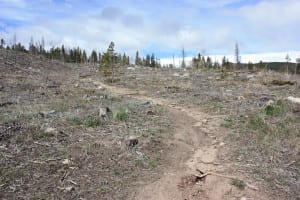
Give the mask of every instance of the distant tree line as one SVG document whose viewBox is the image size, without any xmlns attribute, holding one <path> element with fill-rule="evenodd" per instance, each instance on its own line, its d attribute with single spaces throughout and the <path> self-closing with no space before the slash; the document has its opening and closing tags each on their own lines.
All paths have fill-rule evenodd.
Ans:
<svg viewBox="0 0 300 200">
<path fill-rule="evenodd" d="M 150 67 L 155 68 L 160 68 L 161 66 L 161 65 L 158 60 L 155 56 L 154 52 L 153 54 L 152 52 L 151 57 L 148 53 L 146 56 L 146 57 L 141 58 L 139 55 L 139 51 L 136 52 L 135 61 L 135 65 L 140 66 Z"/>
<path fill-rule="evenodd" d="M 206 58 L 199 53 L 198 54 L 197 56 L 192 58 L 192 67 L 199 69 L 200 68 L 216 68 L 220 67 L 220 64 L 217 62 L 213 62 L 211 58 L 212 57 L 207 56 Z M 227 58 L 227 61 L 225 57 L 223 58 L 224 62 L 224 65 L 227 64 L 228 60 Z M 223 63 L 222 64 L 223 66 Z"/>
<path fill-rule="evenodd" d="M 35 44 L 33 37 L 31 37 L 28 50 L 25 46 L 20 43 L 16 43 L 16 38 L 14 35 L 14 41 L 12 45 L 8 45 L 3 38 L 0 41 L 0 49 L 4 49 L 17 51 L 21 52 L 28 53 L 35 55 L 42 55 L 50 59 L 55 60 L 59 60 L 68 63 L 85 63 L 100 64 L 107 61 L 107 53 L 99 53 L 95 50 L 92 50 L 91 54 L 87 56 L 87 51 L 79 47 L 67 48 L 63 45 L 55 47 L 52 47 L 48 50 L 45 49 L 45 43 L 43 37 L 41 42 L 36 42 Z M 126 53 L 121 54 L 116 52 L 113 56 L 113 61 L 118 64 L 125 65 L 130 65 L 130 60 Z"/>
<path fill-rule="evenodd" d="M 16 35 L 14 35 L 14 40 L 11 46 L 7 44 L 3 38 L 1 40 L 0 49 L 4 49 L 18 51 L 28 53 L 35 55 L 42 55 L 50 59 L 55 60 L 59 60 L 68 63 L 90 63 L 96 65 L 103 66 L 112 65 L 110 64 L 125 66 L 130 64 L 130 57 L 126 53 L 120 54 L 122 53 L 116 53 L 114 49 L 115 43 L 111 42 L 106 52 L 101 53 L 94 50 L 88 56 L 86 50 L 79 47 L 68 48 L 63 45 L 54 47 L 54 46 L 47 50 L 45 48 L 45 42 L 43 37 L 41 41 L 35 42 L 32 36 L 29 43 L 29 48 L 27 49 L 20 43 L 16 43 Z M 136 53 L 135 64 L 140 66 L 153 67 L 161 67 L 160 64 L 154 54 L 150 55 L 147 54 L 146 57 L 140 57 L 138 50 Z"/>
</svg>

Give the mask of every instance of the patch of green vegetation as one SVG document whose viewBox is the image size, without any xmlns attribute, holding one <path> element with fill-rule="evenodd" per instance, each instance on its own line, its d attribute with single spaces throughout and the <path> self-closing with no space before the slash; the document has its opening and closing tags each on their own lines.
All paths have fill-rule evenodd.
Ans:
<svg viewBox="0 0 300 200">
<path fill-rule="evenodd" d="M 72 124 L 79 126 L 83 124 L 83 121 L 81 119 L 75 118 L 71 120 Z"/>
<path fill-rule="evenodd" d="M 233 120 L 231 119 L 225 119 L 221 124 L 222 127 L 228 128 L 232 128 L 233 126 Z"/>
<path fill-rule="evenodd" d="M 157 157 L 153 159 L 150 158 L 146 156 L 142 159 L 136 160 L 135 162 L 135 166 L 141 168 L 149 168 L 153 169 L 157 168 L 160 164 L 160 160 L 162 160 L 158 157 Z"/>
<path fill-rule="evenodd" d="M 157 129 L 149 129 L 141 135 L 146 136 L 152 135 L 150 136 L 156 136 L 161 134 L 165 132 L 165 129 L 159 128 Z"/>
<path fill-rule="evenodd" d="M 149 166 L 153 169 L 158 167 L 160 164 L 160 158 L 158 157 L 154 159 L 150 159 L 148 162 Z"/>
<path fill-rule="evenodd" d="M 274 116 L 278 116 L 283 114 L 287 112 L 288 105 L 289 104 L 282 101 L 283 100 L 278 100 L 277 102 L 271 105 L 266 106 L 264 109 L 265 114 L 267 115 Z"/>
<path fill-rule="evenodd" d="M 227 77 L 227 72 L 225 67 L 222 67 L 221 70 L 220 78 L 221 80 L 225 80 Z"/>
<path fill-rule="evenodd" d="M 25 142 L 26 138 L 27 138 L 25 134 L 20 133 L 20 135 L 19 133 L 16 137 L 16 140 L 15 140 L 17 144 L 20 144 Z"/>
<path fill-rule="evenodd" d="M 76 118 L 70 119 L 68 120 L 70 121 L 72 125 L 80 126 L 83 125 L 87 127 L 96 128 L 103 125 L 103 121 L 101 121 L 101 119 L 99 117 L 95 116 L 89 116 L 85 119 Z"/>
<path fill-rule="evenodd" d="M 274 115 L 279 113 L 280 111 L 279 107 L 271 105 L 267 105 L 269 106 L 266 106 L 264 110 L 266 115 Z"/>
<path fill-rule="evenodd" d="M 95 117 L 91 116 L 87 118 L 84 122 L 84 124 L 85 126 L 94 128 L 98 127 L 102 125 L 101 121 L 99 117 Z"/>
<path fill-rule="evenodd" d="M 38 131 L 34 133 L 33 134 L 32 136 L 33 140 L 37 140 L 51 138 L 55 137 L 55 133 L 51 132 L 48 132 Z"/>
<path fill-rule="evenodd" d="M 145 164 L 143 160 L 138 159 L 138 160 L 135 161 L 135 167 L 144 168 L 145 166 Z"/>
<path fill-rule="evenodd" d="M 124 110 L 120 111 L 118 111 L 115 117 L 117 120 L 122 121 L 126 121 L 127 120 L 129 116 L 127 112 Z"/>
<path fill-rule="evenodd" d="M 248 124 L 248 128 L 250 128 L 254 130 L 258 130 L 263 128 L 265 127 L 265 123 L 263 118 L 259 116 L 254 116 L 250 118 Z"/>
<path fill-rule="evenodd" d="M 242 190 L 244 190 L 246 186 L 246 183 L 244 181 L 237 178 L 235 178 L 231 180 L 233 181 L 230 183 L 239 189 Z"/>
</svg>

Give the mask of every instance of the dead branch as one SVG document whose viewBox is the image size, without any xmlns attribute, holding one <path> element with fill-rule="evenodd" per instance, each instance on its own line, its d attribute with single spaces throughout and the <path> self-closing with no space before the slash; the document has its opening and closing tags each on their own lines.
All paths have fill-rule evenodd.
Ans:
<svg viewBox="0 0 300 200">
<path fill-rule="evenodd" d="M 201 170 L 197 169 L 198 172 L 200 172 L 200 175 L 195 175 L 194 173 L 194 176 L 198 179 L 202 179 L 207 176 L 210 175 L 212 175 L 225 178 L 230 179 L 238 179 L 242 180 L 240 178 L 233 176 L 225 175 L 213 172 L 209 172 L 203 173 Z M 253 190 L 254 190 L 258 191 L 259 189 L 255 186 L 250 184 L 245 181 L 244 181 L 246 184 L 246 186 Z M 204 174 L 201 174 L 202 173 Z"/>
<path fill-rule="evenodd" d="M 4 107 L 5 106 L 15 104 L 12 102 L 2 102 L 4 103 L 0 103 L 0 107 Z"/>
<path fill-rule="evenodd" d="M 62 182 L 66 179 L 69 174 L 69 171 L 66 170 L 62 178 L 61 177 L 61 182 Z"/>
<path fill-rule="evenodd" d="M 47 143 L 43 143 L 35 142 L 33 143 L 39 145 L 44 146 L 51 147 L 51 145 Z"/>
<path fill-rule="evenodd" d="M 44 161 L 40 161 L 32 160 L 34 161 L 29 161 L 35 164 L 45 164 L 45 162 Z"/>
<path fill-rule="evenodd" d="M 77 183 L 76 182 L 71 180 L 66 180 L 69 182 L 77 186 L 79 184 Z"/>
</svg>

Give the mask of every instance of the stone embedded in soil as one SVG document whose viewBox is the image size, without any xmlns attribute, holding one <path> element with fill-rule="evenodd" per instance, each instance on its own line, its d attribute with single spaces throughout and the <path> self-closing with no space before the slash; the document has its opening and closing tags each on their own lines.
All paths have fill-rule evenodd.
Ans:
<svg viewBox="0 0 300 200">
<path fill-rule="evenodd" d="M 105 118 L 106 116 L 107 118 L 108 113 L 112 111 L 107 107 L 104 108 L 100 107 L 99 110 L 99 117 Z"/>
<path fill-rule="evenodd" d="M 134 146 L 138 145 L 139 141 L 138 139 L 134 137 L 130 137 L 129 139 L 125 140 L 126 147 L 127 146 L 132 147 L 136 147 Z"/>
<path fill-rule="evenodd" d="M 68 159 L 64 159 L 62 162 L 62 164 L 67 165 L 69 165 L 71 162 L 72 161 Z"/>
<path fill-rule="evenodd" d="M 55 128 L 49 127 L 45 129 L 45 133 L 56 133 L 57 132 Z"/>
</svg>

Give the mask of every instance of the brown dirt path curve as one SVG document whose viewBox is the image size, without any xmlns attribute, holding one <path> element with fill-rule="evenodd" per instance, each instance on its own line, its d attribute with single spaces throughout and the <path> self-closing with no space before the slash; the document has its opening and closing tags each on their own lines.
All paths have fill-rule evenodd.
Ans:
<svg viewBox="0 0 300 200">
<path fill-rule="evenodd" d="M 243 200 L 248 199 L 268 199 L 262 191 L 256 190 L 250 185 L 243 190 L 238 189 L 231 184 L 231 179 L 227 177 L 215 175 L 209 175 L 203 181 L 195 182 L 195 177 L 190 174 L 197 174 L 196 168 L 204 172 L 211 172 L 227 176 L 226 171 L 234 168 L 233 164 L 229 161 L 225 162 L 226 158 L 219 160 L 218 155 L 220 152 L 225 151 L 223 138 L 226 134 L 226 130 L 220 126 L 224 116 L 213 116 L 203 112 L 198 108 L 194 108 L 176 104 L 166 99 L 147 96 L 147 92 L 143 91 L 121 88 L 104 84 L 100 82 L 94 81 L 95 85 L 105 88 L 115 95 L 124 96 L 130 96 L 133 98 L 148 101 L 167 107 L 172 114 L 174 123 L 176 127 L 173 137 L 166 141 L 167 145 L 171 147 L 170 152 L 166 152 L 168 164 L 161 173 L 161 178 L 150 184 L 140 186 L 137 191 L 133 194 L 132 199 L 141 200 L 183 200 L 206 199 L 211 200 L 234 199 L 239 199 Z M 230 176 L 238 177 L 244 180 L 248 183 L 247 177 L 241 177 L 241 174 L 237 172 L 236 174 L 230 174 Z"/>
</svg>

